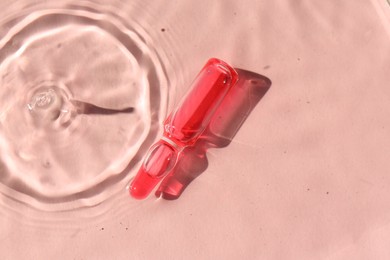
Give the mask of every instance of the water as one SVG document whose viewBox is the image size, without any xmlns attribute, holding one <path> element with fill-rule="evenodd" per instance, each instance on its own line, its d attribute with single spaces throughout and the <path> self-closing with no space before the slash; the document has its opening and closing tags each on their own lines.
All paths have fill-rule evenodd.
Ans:
<svg viewBox="0 0 390 260">
<path fill-rule="evenodd" d="M 1 203 L 17 212 L 23 212 L 25 207 L 41 212 L 56 212 L 77 211 L 81 208 L 92 208 L 111 198 L 114 193 L 122 192 L 132 173 L 134 167 L 141 159 L 145 150 L 155 138 L 159 128 L 159 123 L 166 114 L 169 92 L 174 92 L 168 85 L 166 70 L 168 60 L 154 48 L 146 31 L 131 19 L 122 17 L 120 6 L 112 5 L 108 7 L 86 2 L 82 5 L 67 3 L 46 4 L 44 8 L 37 3 L 29 5 L 27 1 L 20 1 L 10 5 L 16 10 L 1 20 L 0 61 L 0 191 Z"/>
<path fill-rule="evenodd" d="M 367 259 L 389 259 L 389 255 L 381 257 L 390 241 L 389 209 L 389 116 L 383 111 L 389 111 L 389 35 L 390 8 L 387 0 L 357 1 L 288 1 L 280 0 L 242 1 L 44 0 L 0 0 L 0 259 L 329 259 L 355 259 L 365 255 Z M 254 86 L 237 88 L 226 104 L 220 107 L 220 116 L 207 129 L 208 136 L 197 146 L 187 150 L 175 171 L 158 189 L 163 200 L 152 196 L 143 201 L 132 200 L 125 187 L 135 174 L 146 151 L 162 132 L 160 121 L 179 99 L 206 61 L 215 56 L 239 68 L 261 74 L 272 80 L 272 87 L 258 104 L 260 93 Z M 248 119 L 242 121 L 253 106 Z"/>
</svg>

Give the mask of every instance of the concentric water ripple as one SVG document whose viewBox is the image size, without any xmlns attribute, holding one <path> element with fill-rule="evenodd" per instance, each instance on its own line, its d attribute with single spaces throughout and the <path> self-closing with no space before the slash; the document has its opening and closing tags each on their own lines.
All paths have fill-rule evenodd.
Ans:
<svg viewBox="0 0 390 260">
<path fill-rule="evenodd" d="M 109 197 L 110 193 L 117 192 L 119 183 L 123 184 L 131 168 L 142 156 L 142 149 L 154 139 L 157 128 L 156 124 L 165 113 L 167 102 L 167 79 L 159 56 L 136 27 L 109 13 L 102 13 L 91 8 L 68 6 L 67 8 L 38 10 L 23 16 L 16 16 L 2 24 L 9 29 L 0 42 L 0 191 L 5 197 L 45 211 L 65 210 L 98 204 Z"/>
</svg>

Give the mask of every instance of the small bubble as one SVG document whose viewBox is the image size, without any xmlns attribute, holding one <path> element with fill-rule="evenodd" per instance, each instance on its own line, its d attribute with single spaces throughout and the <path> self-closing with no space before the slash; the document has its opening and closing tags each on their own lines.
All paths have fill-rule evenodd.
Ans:
<svg viewBox="0 0 390 260">
<path fill-rule="evenodd" d="M 55 97 L 55 92 L 51 89 L 50 89 L 47 91 L 39 92 L 33 96 L 31 102 L 26 106 L 30 109 L 28 110 L 32 110 L 36 107 L 40 108 L 44 108 L 50 105 L 54 101 Z"/>
</svg>

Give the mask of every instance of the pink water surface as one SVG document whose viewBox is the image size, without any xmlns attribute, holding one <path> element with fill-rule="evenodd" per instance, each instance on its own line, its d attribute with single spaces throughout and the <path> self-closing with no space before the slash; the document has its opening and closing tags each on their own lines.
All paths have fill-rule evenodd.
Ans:
<svg viewBox="0 0 390 260">
<path fill-rule="evenodd" d="M 387 0 L 351 1 L 195 1 L 75 1 L 3 0 L 0 4 L 0 259 L 388 259 L 390 238 L 390 163 L 389 112 L 390 12 Z M 264 89 L 247 84 L 236 93 L 238 98 L 235 108 L 227 106 L 209 126 L 202 144 L 188 151 L 177 172 L 165 181 L 178 184 L 157 190 L 158 195 L 175 200 L 151 197 L 143 201 L 132 200 L 125 188 L 135 174 L 147 149 L 158 138 L 165 116 L 176 105 L 205 61 L 211 57 L 217 57 L 257 78 L 257 86 L 267 87 L 260 76 L 271 78 L 272 86 L 265 94 Z"/>
</svg>

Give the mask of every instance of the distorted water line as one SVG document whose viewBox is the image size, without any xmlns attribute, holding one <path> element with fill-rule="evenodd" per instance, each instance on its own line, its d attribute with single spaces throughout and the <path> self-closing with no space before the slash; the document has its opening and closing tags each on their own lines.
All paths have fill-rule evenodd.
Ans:
<svg viewBox="0 0 390 260">
<path fill-rule="evenodd" d="M 58 109 L 59 113 L 73 113 L 68 104 L 72 104 L 78 108 L 77 112 L 95 116 L 87 121 L 79 118 L 78 123 L 104 122 L 101 115 L 108 115 L 106 120 L 111 120 L 118 115 L 122 123 L 127 122 L 123 130 L 129 135 L 121 135 L 127 139 L 123 141 L 116 135 L 104 136 L 104 139 L 112 140 L 122 146 L 130 143 L 131 147 L 121 149 L 121 158 L 117 158 L 104 168 L 102 172 L 89 178 L 87 174 L 84 181 L 76 173 L 73 184 L 68 182 L 73 179 L 71 175 L 67 176 L 63 170 L 61 174 L 51 174 L 45 178 L 47 169 L 42 169 L 42 175 L 30 173 L 22 177 L 18 172 L 24 173 L 24 161 L 19 170 L 10 168 L 10 172 L 17 173 L 13 178 L 17 181 L 17 186 L 13 186 L 14 181 L 1 183 L 0 193 L 39 211 L 50 212 L 72 211 L 77 209 L 93 207 L 105 201 L 109 195 L 117 192 L 115 182 L 98 194 L 92 192 L 99 184 L 116 175 L 117 185 L 121 185 L 127 177 L 127 172 L 122 172 L 126 162 L 133 161 L 132 157 L 138 157 L 139 150 L 147 138 L 154 138 L 155 127 L 151 128 L 152 122 L 151 118 L 158 119 L 165 112 L 168 87 L 164 66 L 165 60 L 161 60 L 153 47 L 142 41 L 137 32 L 123 25 L 116 19 L 104 14 L 93 14 L 87 11 L 53 9 L 38 11 L 28 15 L 12 28 L 2 40 L 2 47 L 11 42 L 17 33 L 20 41 L 24 35 L 23 44 L 18 49 L 6 56 L 0 67 L 1 71 L 8 70 L 12 73 L 11 77 L 17 80 L 11 84 L 18 84 L 22 91 L 29 89 L 39 91 L 43 85 L 43 92 L 33 92 L 30 96 L 30 110 L 43 109 Z M 127 106 L 95 105 L 95 102 L 84 98 L 80 102 L 74 88 L 82 89 L 83 80 L 74 84 L 80 75 L 72 74 L 70 78 L 66 76 L 66 70 L 61 73 L 65 75 L 58 79 L 57 74 L 51 72 L 42 74 L 30 57 L 35 57 L 34 51 L 49 51 L 52 46 L 56 46 L 56 51 L 48 54 L 58 54 L 67 56 L 67 50 L 75 50 L 77 54 L 77 48 L 70 49 L 75 40 L 89 41 L 95 41 L 92 46 L 96 46 L 96 38 L 107 46 L 112 46 L 119 51 L 121 57 L 128 65 L 129 72 L 122 75 L 135 74 L 130 80 L 139 82 L 126 89 L 136 93 L 128 97 L 138 105 L 131 107 Z M 45 124 L 40 126 L 39 132 L 51 134 L 46 138 L 52 138 L 59 134 L 61 139 L 53 139 L 53 145 L 60 142 L 62 148 L 82 144 L 84 138 L 90 138 L 89 143 L 95 140 L 87 135 L 72 131 L 63 139 L 62 133 L 49 130 Z M 14 126 L 0 129 L 0 136 L 7 144 L 1 147 L 4 159 L 4 153 L 10 155 L 6 159 L 15 166 L 13 155 L 5 150 L 10 142 L 8 138 L 12 136 Z M 18 111 L 8 103 L 2 104 L 1 115 L 4 122 L 8 123 L 12 122 L 18 129 L 18 117 L 10 116 L 11 111 Z M 55 94 L 73 92 L 58 99 L 61 102 L 52 108 L 53 99 L 48 91 L 54 88 L 63 91 Z M 56 37 L 64 37 L 72 30 L 78 32 L 77 36 L 68 40 L 66 45 L 58 43 Z M 31 27 L 40 25 L 42 20 L 47 18 L 56 19 L 55 27 L 47 27 L 43 30 L 39 27 Z M 22 153 L 27 155 L 32 152 L 37 152 L 34 141 L 24 144 Z M 116 126 L 107 128 L 104 124 L 94 126 L 110 133 L 117 133 Z M 12 70 L 14 66 L 19 66 L 21 56 L 23 56 L 23 67 L 18 75 L 18 70 Z M 41 67 L 54 66 L 59 63 L 48 63 L 43 60 L 39 61 Z M 76 23 L 68 24 L 69 19 L 60 15 L 74 16 Z M 28 132 L 32 126 L 27 125 L 27 135 L 22 140 L 35 137 Z M 104 150 L 113 145 L 103 147 L 97 143 L 96 151 Z M 94 158 L 95 165 L 107 158 Z M 56 160 L 45 164 L 51 167 L 55 166 Z M 152 95 L 159 105 L 149 102 Z M 122 80 L 123 87 L 128 86 L 129 80 Z M 97 138 L 103 138 L 98 132 L 91 132 Z M 12 82 L 3 82 L 3 90 Z M 139 51 L 142 55 L 134 56 L 132 51 Z M 123 115 L 134 114 L 125 121 Z M 81 17 L 88 19 L 85 25 L 82 20 L 77 20 Z M 72 61 L 77 63 L 83 56 L 78 55 L 77 59 Z M 96 57 L 91 63 L 95 64 L 100 60 Z M 66 106 L 57 106 L 63 102 L 68 102 Z M 70 161 L 65 164 L 70 167 L 74 167 Z M 72 142 L 73 138 L 78 138 L 78 142 Z M 76 159 L 71 151 L 67 156 L 72 156 Z M 110 28 L 118 30 L 110 33 Z M 17 104 L 24 101 L 18 98 Z M 59 153 L 54 159 L 61 158 Z M 114 73 L 126 73 L 119 70 Z M 49 139 L 44 144 L 50 145 Z M 37 43 L 46 41 L 44 45 Z M 37 48 L 29 48 L 35 44 Z M 111 63 L 103 63 L 105 67 Z M 3 109 L 9 107 L 10 111 Z M 133 118 L 130 124 L 129 118 Z M 73 128 L 79 127 L 73 124 Z M 56 183 L 55 181 L 67 181 Z M 61 69 L 67 68 L 62 65 Z M 38 152 L 37 158 L 41 157 Z M 97 91 L 94 96 L 99 95 Z M 32 72 L 37 74 L 27 74 Z M 63 82 L 64 78 L 68 81 Z M 25 185 L 28 189 L 24 190 Z"/>
</svg>

